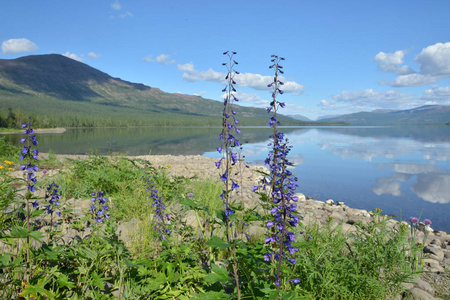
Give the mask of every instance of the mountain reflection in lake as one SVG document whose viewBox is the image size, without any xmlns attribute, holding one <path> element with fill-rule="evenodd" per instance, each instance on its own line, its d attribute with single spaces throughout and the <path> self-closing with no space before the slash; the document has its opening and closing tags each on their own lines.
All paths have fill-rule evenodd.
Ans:
<svg viewBox="0 0 450 300">
<path fill-rule="evenodd" d="M 429 126 L 425 127 L 290 127 L 282 128 L 292 145 L 291 159 L 296 165 L 294 172 L 298 177 L 299 191 L 318 200 L 325 200 L 329 198 L 342 202 L 351 207 L 369 210 L 380 208 L 387 214 L 392 214 L 407 219 L 411 216 L 431 219 L 433 228 L 450 232 L 450 126 Z M 101 154 L 116 151 L 132 155 L 157 154 L 188 155 L 201 155 L 218 158 L 220 155 L 214 149 L 220 145 L 218 138 L 221 128 L 119 128 L 115 129 L 88 129 L 68 130 L 64 134 L 38 135 L 39 147 L 40 152 L 53 151 L 60 154 L 82 154 L 91 152 Z M 262 164 L 269 150 L 267 144 L 271 131 L 267 128 L 243 128 L 239 140 L 244 144 L 242 153 L 246 159 L 254 164 Z M 18 144 L 20 135 L 7 135 L 6 138 Z"/>
</svg>

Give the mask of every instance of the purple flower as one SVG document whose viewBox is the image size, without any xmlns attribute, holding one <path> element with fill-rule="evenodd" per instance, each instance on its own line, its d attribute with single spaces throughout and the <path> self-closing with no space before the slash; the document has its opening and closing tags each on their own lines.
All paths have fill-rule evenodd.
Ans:
<svg viewBox="0 0 450 300">
<path fill-rule="evenodd" d="M 409 221 L 413 224 L 415 224 L 419 221 L 418 218 L 414 217 L 410 217 Z"/>
<path fill-rule="evenodd" d="M 289 279 L 289 281 L 291 281 L 296 284 L 300 283 L 300 280 L 297 278 L 293 278 L 295 279 Z"/>
<path fill-rule="evenodd" d="M 424 225 L 430 225 L 433 223 L 428 219 L 426 219 L 423 221 Z"/>
<path fill-rule="evenodd" d="M 190 194 L 189 192 L 187 196 L 190 198 L 191 198 L 193 197 L 193 193 L 190 192 Z"/>
</svg>

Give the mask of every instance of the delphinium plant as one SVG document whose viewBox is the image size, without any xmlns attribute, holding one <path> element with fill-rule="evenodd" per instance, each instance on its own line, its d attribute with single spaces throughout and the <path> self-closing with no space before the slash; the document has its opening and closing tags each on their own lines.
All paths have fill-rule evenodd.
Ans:
<svg viewBox="0 0 450 300">
<path fill-rule="evenodd" d="M 108 199 L 109 198 L 103 197 L 104 192 L 102 191 L 96 191 L 98 192 L 94 192 L 90 195 L 92 195 L 91 201 L 92 203 L 90 209 L 92 216 L 96 223 L 101 223 L 109 219 L 109 207 L 107 203 Z"/>
<path fill-rule="evenodd" d="M 166 211 L 166 207 L 163 203 L 163 199 L 159 194 L 152 179 L 152 172 L 146 172 L 146 176 L 145 180 L 146 180 L 145 190 L 150 192 L 150 198 L 152 201 L 152 206 L 154 209 L 154 217 L 153 221 L 154 225 L 154 229 L 158 236 L 159 240 L 165 240 L 170 233 L 170 229 L 168 227 L 168 222 L 170 219 L 170 215 Z"/>
<path fill-rule="evenodd" d="M 235 95 L 236 91 L 235 87 L 236 83 L 234 79 L 235 75 L 240 73 L 233 68 L 238 64 L 233 58 L 236 52 L 227 51 L 222 53 L 228 57 L 228 62 L 221 64 L 227 67 L 227 74 L 225 78 L 227 84 L 222 91 L 225 93 L 224 97 L 222 117 L 222 130 L 219 136 L 222 144 L 216 149 L 223 157 L 215 163 L 219 170 L 222 164 L 224 171 L 219 178 L 224 183 L 224 188 L 221 195 L 224 205 L 224 221 L 226 229 L 226 235 L 227 243 L 231 243 L 231 249 L 233 260 L 232 264 L 237 293 L 237 298 L 240 299 L 240 292 L 238 270 L 235 245 L 232 243 L 233 237 L 233 216 L 234 212 L 231 207 L 231 193 L 240 187 L 232 178 L 232 170 L 238 161 L 237 147 L 241 145 L 236 135 L 242 131 L 236 126 L 240 123 L 236 117 L 236 112 L 233 108 L 233 103 L 240 101 Z M 237 236 L 235 223 L 234 237 Z"/>
<path fill-rule="evenodd" d="M 32 193 L 36 192 L 35 185 L 37 180 L 35 174 L 38 170 L 36 163 L 38 159 L 38 150 L 33 148 L 33 146 L 37 146 L 38 143 L 30 122 L 29 122 L 22 125 L 22 128 L 25 128 L 24 132 L 26 135 L 26 137 L 21 139 L 21 143 L 24 144 L 20 158 L 23 163 L 20 167 L 21 170 L 25 171 L 27 188 L 27 191 L 25 195 L 26 205 L 26 213 L 27 240 L 26 249 L 27 255 L 27 264 L 31 263 L 30 262 L 30 221 L 30 202 L 33 198 Z M 36 198 L 34 198 L 34 202 L 31 203 L 33 208 L 37 209 L 39 205 L 38 204 Z M 26 278 L 28 281 L 28 273 Z"/>
<path fill-rule="evenodd" d="M 265 243 L 269 245 L 268 250 L 264 257 L 266 261 L 273 261 L 276 265 L 275 283 L 279 291 L 282 279 L 282 265 L 284 259 L 291 264 L 296 265 L 296 259 L 291 257 L 298 249 L 291 245 L 295 240 L 296 236 L 292 229 L 298 225 L 300 218 L 295 211 L 297 208 L 297 198 L 294 194 L 297 186 L 297 179 L 288 168 L 294 164 L 289 161 L 287 157 L 292 147 L 288 145 L 288 140 L 278 128 L 280 123 L 277 119 L 277 113 L 279 108 L 285 107 L 284 103 L 277 100 L 277 96 L 284 93 L 280 87 L 284 84 L 279 78 L 279 75 L 283 73 L 280 63 L 284 58 L 272 55 L 270 68 L 274 69 L 274 81 L 267 86 L 272 88 L 272 101 L 266 111 L 273 114 L 269 119 L 269 126 L 273 129 L 273 133 L 270 137 L 271 141 L 269 145 L 271 149 L 265 162 L 269 170 L 268 176 L 263 179 L 260 186 L 256 186 L 252 189 L 255 191 L 259 189 L 266 191 L 269 195 L 271 217 L 266 224 L 269 231 L 269 236 L 265 239 Z M 298 284 L 298 279 L 291 277 L 290 281 Z"/>
<path fill-rule="evenodd" d="M 45 200 L 49 202 L 47 206 L 45 206 L 45 212 L 50 215 L 50 225 L 52 229 L 53 223 L 53 213 L 55 213 L 58 217 L 62 216 L 60 211 L 55 211 L 57 207 L 59 207 L 60 203 L 59 186 L 52 182 L 53 183 L 49 184 L 46 190 Z M 49 241 L 52 234 L 50 229 Z"/>
</svg>

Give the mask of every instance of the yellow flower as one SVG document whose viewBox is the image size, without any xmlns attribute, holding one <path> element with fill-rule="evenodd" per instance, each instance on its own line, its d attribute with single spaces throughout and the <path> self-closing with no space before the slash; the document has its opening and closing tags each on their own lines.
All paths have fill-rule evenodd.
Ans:
<svg viewBox="0 0 450 300">
<path fill-rule="evenodd" d="M 9 165 L 12 165 L 14 163 L 12 161 L 4 160 L 5 163 Z"/>
<path fill-rule="evenodd" d="M 4 167 L 4 166 L 0 165 L 0 170 L 5 168 Z"/>
<path fill-rule="evenodd" d="M 168 164 L 167 167 L 168 168 L 172 168 L 172 166 Z"/>
<path fill-rule="evenodd" d="M 13 171 L 13 169 L 12 168 L 8 168 L 9 171 Z"/>
</svg>

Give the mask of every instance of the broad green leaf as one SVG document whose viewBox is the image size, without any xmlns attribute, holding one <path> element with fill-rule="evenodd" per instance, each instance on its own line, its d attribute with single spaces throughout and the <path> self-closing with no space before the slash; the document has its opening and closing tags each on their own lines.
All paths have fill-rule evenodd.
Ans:
<svg viewBox="0 0 450 300">
<path fill-rule="evenodd" d="M 230 280 L 227 269 L 225 268 L 220 267 L 215 264 L 213 264 L 211 269 L 211 273 L 207 274 L 204 279 L 205 279 L 205 281 L 211 284 L 213 284 L 217 282 L 221 282 L 224 283 Z"/>
<path fill-rule="evenodd" d="M 210 237 L 212 238 L 205 244 L 213 248 L 217 248 L 220 250 L 227 249 L 225 248 L 229 247 L 229 244 L 221 239 L 215 236 Z"/>
</svg>

